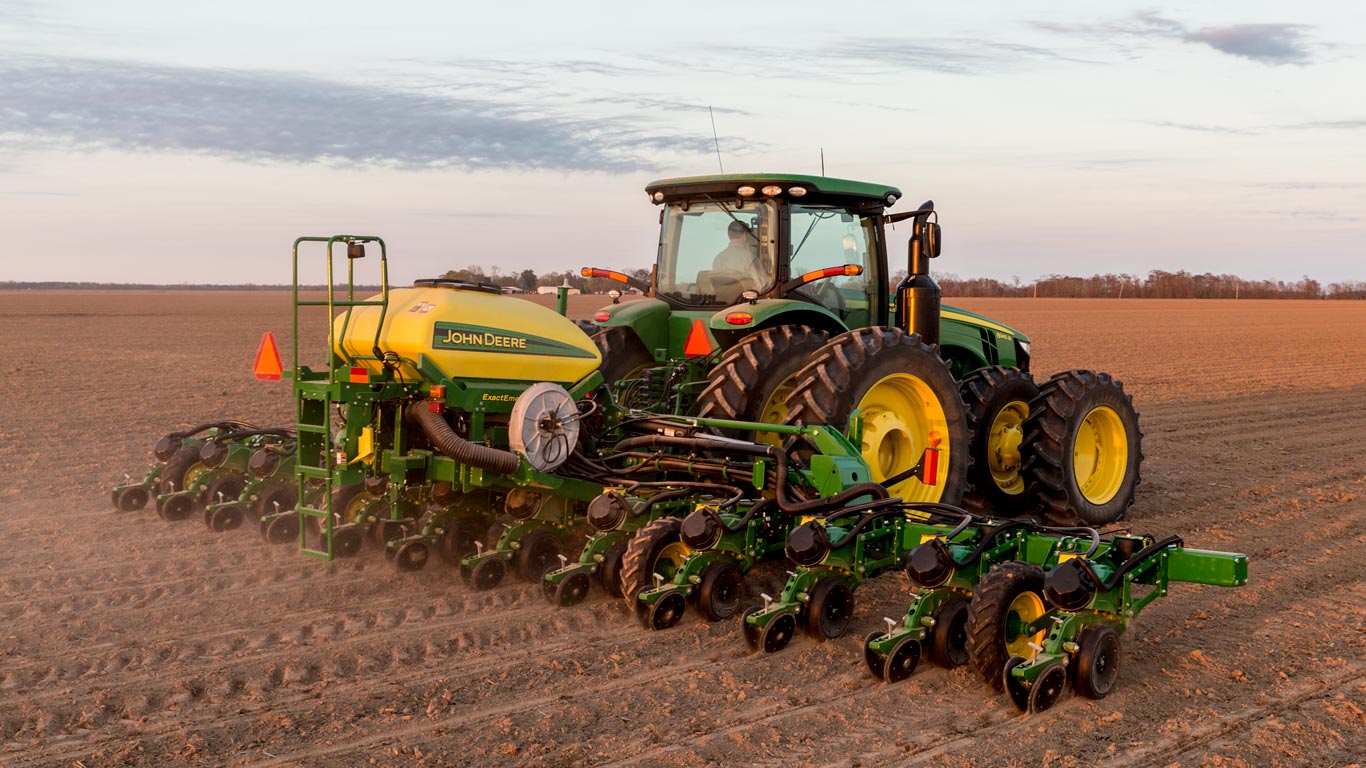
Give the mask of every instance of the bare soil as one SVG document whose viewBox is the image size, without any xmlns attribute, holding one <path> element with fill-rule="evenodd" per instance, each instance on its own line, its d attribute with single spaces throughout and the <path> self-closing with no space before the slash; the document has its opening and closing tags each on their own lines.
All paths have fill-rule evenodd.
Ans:
<svg viewBox="0 0 1366 768">
<path fill-rule="evenodd" d="M 1345 766 L 1366 755 L 1366 461 L 1360 436 L 1366 432 L 1366 303 L 1053 300 L 958 301 L 1031 334 L 1038 378 L 1073 366 L 1109 370 L 1135 395 L 1145 433 L 1144 481 L 1129 522 L 1139 533 L 1183 533 L 1189 546 L 1247 552 L 1252 583 L 1237 590 L 1181 585 L 1141 615 L 1124 639 L 1118 690 L 1099 703 L 1071 697 L 1041 716 L 1026 717 L 968 673 L 925 666 L 906 682 L 887 686 L 864 671 L 860 637 L 905 610 L 905 578 L 893 573 L 864 585 L 851 631 L 829 644 L 801 638 L 776 656 L 750 654 L 734 621 L 711 625 L 694 616 L 662 634 L 641 629 L 616 601 L 597 594 L 576 609 L 554 609 L 526 582 L 476 594 L 443 568 L 398 575 L 373 555 L 325 565 L 261 543 L 252 530 L 213 535 L 197 522 L 165 524 L 152 512 L 114 513 L 106 491 L 128 471 L 140 472 L 155 438 L 169 429 L 221 416 L 285 425 L 292 416 L 287 384 L 256 382 L 249 373 L 261 330 L 275 330 L 289 365 L 289 301 L 284 294 L 7 292 L 0 299 L 0 763 L 9 766 L 195 765 L 350 766 L 538 765 Z M 752 587 L 772 590 L 783 576 L 778 570 L 758 574 Z M 583 296 L 573 310 L 586 315 L 601 299 Z"/>
</svg>

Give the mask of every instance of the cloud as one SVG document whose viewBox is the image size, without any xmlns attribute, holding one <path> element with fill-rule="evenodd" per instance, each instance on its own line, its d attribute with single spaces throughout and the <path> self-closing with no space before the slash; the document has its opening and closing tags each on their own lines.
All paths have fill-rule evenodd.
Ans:
<svg viewBox="0 0 1366 768">
<path fill-rule="evenodd" d="M 1259 130 L 1216 125 L 1187 123 L 1168 121 L 1148 121 L 1147 124 L 1159 127 L 1177 128 L 1181 130 L 1229 135 L 1261 135 Z"/>
<path fill-rule="evenodd" d="M 100 149 L 199 153 L 248 161 L 382 165 L 405 168 L 485 168 L 628 171 L 653 169 L 649 156 L 662 150 L 703 155 L 712 149 L 710 135 L 689 135 L 658 128 L 646 118 L 562 116 L 538 102 L 521 104 L 448 94 L 342 82 L 279 72 L 213 70 L 137 63 L 30 56 L 0 57 L 0 147 L 27 149 Z"/>
<path fill-rule="evenodd" d="M 1271 65 L 1310 64 L 1314 46 L 1306 37 L 1307 25 L 1283 23 L 1241 24 L 1190 29 L 1180 21 L 1148 11 L 1137 13 L 1127 19 L 1093 24 L 1062 24 L 1050 22 L 1032 22 L 1033 27 L 1058 34 L 1106 39 L 1127 38 L 1145 38 L 1176 41 L 1207 46 L 1222 53 Z"/>
</svg>

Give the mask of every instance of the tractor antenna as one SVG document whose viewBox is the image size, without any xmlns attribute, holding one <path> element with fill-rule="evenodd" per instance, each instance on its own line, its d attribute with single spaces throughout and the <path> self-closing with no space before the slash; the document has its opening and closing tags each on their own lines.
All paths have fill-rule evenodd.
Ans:
<svg viewBox="0 0 1366 768">
<path fill-rule="evenodd" d="M 823 147 L 820 147 L 820 153 L 821 175 L 823 178 L 825 175 L 825 165 Z"/>
<path fill-rule="evenodd" d="M 721 152 L 719 146 L 719 139 L 716 128 L 713 110 L 711 105 L 709 105 L 708 109 L 711 122 L 718 161 L 718 166 L 722 174 L 724 174 L 724 168 L 722 163 Z"/>
</svg>

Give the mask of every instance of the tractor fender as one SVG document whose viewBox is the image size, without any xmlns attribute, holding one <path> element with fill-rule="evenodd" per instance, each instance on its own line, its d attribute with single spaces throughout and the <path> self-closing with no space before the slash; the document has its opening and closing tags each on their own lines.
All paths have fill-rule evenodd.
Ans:
<svg viewBox="0 0 1366 768">
<path fill-rule="evenodd" d="M 762 329 L 785 325 L 804 325 L 834 336 L 849 330 L 838 315 L 823 307 L 809 302 L 790 299 L 766 299 L 753 303 L 740 303 L 714 313 L 710 318 L 709 326 L 713 334 L 724 347 L 729 347 L 743 337 Z M 726 319 L 734 313 L 745 313 L 751 316 L 750 322 L 737 324 Z"/>
<path fill-rule="evenodd" d="M 607 319 L 594 321 L 595 325 L 605 328 L 623 326 L 633 330 L 648 350 L 669 349 L 669 320 L 672 312 L 667 302 L 654 298 L 645 298 L 607 306 L 598 311 L 608 313 Z"/>
</svg>

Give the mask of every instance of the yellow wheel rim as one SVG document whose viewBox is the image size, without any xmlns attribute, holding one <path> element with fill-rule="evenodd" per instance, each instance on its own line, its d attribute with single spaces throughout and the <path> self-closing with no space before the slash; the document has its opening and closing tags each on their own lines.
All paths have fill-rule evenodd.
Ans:
<svg viewBox="0 0 1366 768">
<path fill-rule="evenodd" d="M 777 386 L 760 411 L 758 420 L 763 423 L 772 424 L 785 424 L 790 413 L 786 403 L 787 397 L 795 388 L 797 382 L 795 373 L 785 379 Z M 755 442 L 781 447 L 782 442 L 781 436 L 775 433 L 761 432 L 755 435 Z"/>
<path fill-rule="evenodd" d="M 1100 406 L 1087 413 L 1079 427 L 1073 449 L 1073 472 L 1078 489 L 1089 503 L 1098 505 L 1107 503 L 1117 494 L 1123 484 L 1128 463 L 1128 450 L 1125 426 L 1117 413 L 1109 407 Z"/>
<path fill-rule="evenodd" d="M 196 462 L 189 467 L 186 471 L 183 478 L 183 487 L 176 490 L 193 490 L 197 488 L 198 482 L 202 476 L 211 471 L 207 466 L 200 462 Z"/>
<path fill-rule="evenodd" d="M 689 547 L 681 542 L 674 542 L 665 546 L 655 563 L 655 571 L 662 574 L 667 578 L 672 578 L 673 574 L 681 567 L 692 551 Z"/>
<path fill-rule="evenodd" d="M 1020 657 L 1031 660 L 1037 651 L 1029 644 L 1041 645 L 1046 631 L 1040 630 L 1032 634 L 1025 634 L 1029 625 L 1044 615 L 1045 607 L 1040 597 L 1033 592 L 1024 592 L 1014 599 L 1007 610 L 1005 619 L 1005 645 L 1008 657 Z"/>
<path fill-rule="evenodd" d="M 1023 441 L 1023 424 L 1029 413 L 1028 403 L 1021 401 L 1012 401 L 999 411 L 991 425 L 987 439 L 987 454 L 990 473 L 997 487 L 1006 494 L 1017 495 L 1023 493 L 1025 484 L 1020 471 L 1021 465 L 1020 447 Z"/>
<path fill-rule="evenodd" d="M 378 498 L 367 491 L 363 491 L 355 496 L 345 505 L 343 509 L 337 511 L 340 515 L 341 522 L 347 524 L 356 522 L 361 516 L 367 506 L 377 500 Z"/>
<path fill-rule="evenodd" d="M 862 413 L 863 429 L 861 452 L 872 471 L 874 481 L 880 482 L 915 466 L 930 443 L 931 434 L 939 440 L 938 468 L 935 485 L 924 485 L 918 477 L 906 480 L 889 489 L 891 494 L 913 502 L 935 502 L 943 496 L 951 453 L 946 413 L 932 388 L 920 378 L 909 374 L 897 373 L 877 381 L 864 395 L 858 406 Z"/>
</svg>

